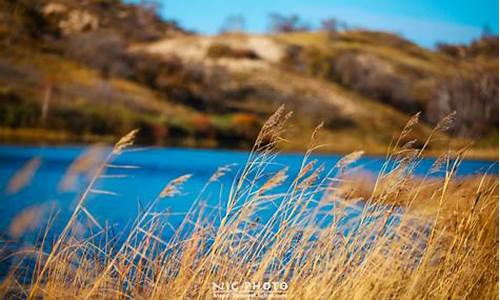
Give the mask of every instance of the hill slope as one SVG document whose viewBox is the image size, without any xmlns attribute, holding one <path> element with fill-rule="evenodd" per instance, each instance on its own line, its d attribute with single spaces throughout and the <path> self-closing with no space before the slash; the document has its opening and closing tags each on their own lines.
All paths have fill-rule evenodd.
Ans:
<svg viewBox="0 0 500 300">
<path fill-rule="evenodd" d="M 440 51 L 429 51 L 391 34 L 362 31 L 351 31 L 333 34 L 312 32 L 265 35 L 228 34 L 217 36 L 201 36 L 183 31 L 173 23 L 164 23 L 148 8 L 114 2 L 87 1 L 83 4 L 73 1 L 27 1 L 12 2 L 3 0 L 3 12 L 17 8 L 13 26 L 29 29 L 29 25 L 36 21 L 40 30 L 13 33 L 8 27 L 1 30 L 0 73 L 0 137 L 5 141 L 32 141 L 37 138 L 56 141 L 85 141 L 108 140 L 135 127 L 142 128 L 142 143 L 191 146 L 248 148 L 266 117 L 283 103 L 295 111 L 295 119 L 285 149 L 296 150 L 304 148 L 314 127 L 321 121 L 326 122 L 319 142 L 327 144 L 323 151 L 345 152 L 360 149 L 369 149 L 374 153 L 383 153 L 390 141 L 401 129 L 412 113 L 423 111 L 424 121 L 411 138 L 423 139 L 437 121 L 453 109 L 466 107 L 466 112 L 457 114 L 459 124 L 447 139 L 433 142 L 432 149 L 446 148 L 449 141 L 456 146 L 468 143 L 472 137 L 481 137 L 476 147 L 478 156 L 495 156 L 498 142 L 494 112 L 498 110 L 498 102 L 490 100 L 498 94 L 498 84 L 491 84 L 493 71 L 498 69 L 498 57 L 485 49 L 498 44 L 498 39 L 468 46 L 443 45 Z M 483 95 L 473 102 L 467 97 L 456 96 L 466 94 Z M 470 122 L 479 115 L 482 122 Z"/>
</svg>

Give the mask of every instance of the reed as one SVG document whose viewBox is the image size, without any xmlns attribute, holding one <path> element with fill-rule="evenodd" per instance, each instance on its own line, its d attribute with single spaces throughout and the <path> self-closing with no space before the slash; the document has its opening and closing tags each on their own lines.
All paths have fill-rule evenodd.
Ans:
<svg viewBox="0 0 500 300">
<path fill-rule="evenodd" d="M 191 175 L 183 175 L 166 184 L 162 192 L 143 209 L 126 236 L 118 242 L 109 237 L 109 229 L 99 223 L 85 207 L 88 194 L 111 191 L 96 191 L 93 186 L 108 168 L 132 167 L 113 164 L 113 159 L 131 145 L 137 132 L 133 131 L 121 139 L 108 156 L 98 166 L 87 158 L 82 160 L 92 166 L 93 176 L 68 223 L 59 238 L 44 252 L 42 247 L 14 254 L 35 261 L 28 282 L 20 279 L 25 272 L 21 263 L 12 268 L 1 284 L 1 296 L 5 298 L 90 299 L 194 299 L 229 298 L 240 292 L 248 297 L 305 299 L 498 299 L 498 178 L 489 176 L 456 179 L 455 174 L 464 152 L 450 152 L 440 158 L 435 167 L 445 173 L 442 179 L 415 177 L 414 171 L 433 135 L 423 142 L 423 149 L 413 149 L 413 143 L 400 144 L 418 121 L 418 115 L 412 117 L 387 152 L 387 161 L 378 175 L 371 178 L 357 175 L 350 166 L 363 155 L 360 151 L 345 156 L 331 170 L 309 158 L 312 150 L 322 146 L 314 142 L 320 126 L 314 132 L 300 169 L 295 175 L 286 168 L 273 168 L 278 146 L 291 114 L 282 107 L 264 125 L 246 164 L 235 177 L 227 199 L 219 199 L 219 206 L 210 206 L 207 202 L 206 186 L 215 185 L 235 166 L 224 166 L 216 170 L 194 201 L 180 226 L 173 228 L 174 234 L 165 235 L 172 212 L 158 210 L 157 203 L 166 197 L 175 198 Z M 434 129 L 432 134 L 447 128 L 452 119 L 450 115 Z M 248 285 L 238 285 L 238 291 L 223 289 L 229 283 L 252 283 Z M 264 283 L 285 283 L 271 289 L 272 293 L 262 287 Z M 270 212 L 264 219 L 259 212 L 264 210 Z M 92 224 L 82 232 L 81 223 Z M 69 174 L 83 171 L 76 167 Z"/>
</svg>

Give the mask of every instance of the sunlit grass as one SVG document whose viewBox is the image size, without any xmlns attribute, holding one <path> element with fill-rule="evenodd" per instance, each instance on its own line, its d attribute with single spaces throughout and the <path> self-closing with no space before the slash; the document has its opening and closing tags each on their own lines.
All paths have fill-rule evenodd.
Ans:
<svg viewBox="0 0 500 300">
<path fill-rule="evenodd" d="M 234 178 L 228 197 L 220 200 L 218 206 L 209 205 L 207 187 L 218 183 L 235 166 L 221 166 L 197 195 L 180 225 L 169 235 L 164 234 L 170 226 L 171 211 L 158 210 L 158 202 L 175 200 L 191 174 L 179 174 L 178 178 L 166 183 L 164 189 L 140 213 L 129 232 L 119 240 L 111 238 L 109 230 L 86 209 L 89 194 L 113 193 L 96 189 L 94 184 L 106 174 L 108 168 L 129 168 L 112 163 L 114 159 L 133 143 L 137 131 L 124 136 L 98 166 L 92 163 L 90 183 L 81 196 L 72 215 L 56 241 L 41 238 L 42 244 L 14 255 L 34 264 L 15 264 L 1 284 L 2 297 L 64 299 L 209 299 L 214 297 L 214 285 L 230 282 L 286 282 L 287 288 L 280 292 L 290 299 L 496 299 L 498 295 L 498 178 L 486 176 L 457 180 L 455 174 L 465 150 L 445 153 L 439 157 L 430 172 L 444 172 L 440 178 L 415 177 L 414 170 L 428 145 L 439 131 L 446 130 L 452 117 L 439 123 L 420 149 L 406 139 L 418 122 L 418 114 L 409 121 L 387 152 L 387 161 L 380 173 L 372 178 L 356 175 L 351 166 L 363 153 L 355 152 L 345 156 L 331 170 L 309 158 L 311 153 L 321 147 L 316 140 L 320 125 L 313 133 L 298 173 L 289 172 L 286 165 L 277 169 L 274 161 L 290 115 L 281 107 L 263 126 L 246 164 Z M 11 228 L 19 236 L 25 227 L 20 228 Z M 87 168 L 72 167 L 83 172 Z"/>
</svg>

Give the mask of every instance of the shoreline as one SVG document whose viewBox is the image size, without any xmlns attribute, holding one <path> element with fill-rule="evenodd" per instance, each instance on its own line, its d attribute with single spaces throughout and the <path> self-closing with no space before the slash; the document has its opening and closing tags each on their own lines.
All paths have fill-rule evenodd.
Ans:
<svg viewBox="0 0 500 300">
<path fill-rule="evenodd" d="M 63 142 L 59 143 L 47 142 L 25 142 L 21 143 L 17 142 L 7 142 L 0 139 L 0 147 L 59 147 L 57 148 L 72 147 L 76 148 L 91 146 L 94 143 L 74 142 L 69 143 Z M 193 147 L 176 144 L 162 145 L 138 144 L 134 146 L 141 148 L 149 148 L 153 149 L 158 148 L 183 149 L 196 150 L 226 151 L 243 153 L 251 151 L 250 149 L 240 148 L 210 147 Z M 474 149 L 468 150 L 463 158 L 469 161 L 488 162 L 498 162 L 499 159 L 497 151 L 496 155 L 482 154 L 483 152 L 494 152 L 493 148 L 489 149 Z M 335 155 L 342 156 L 349 153 L 336 151 L 323 151 L 319 150 L 314 152 L 314 155 L 319 155 L 324 156 Z M 431 150 L 423 153 L 422 157 L 429 158 L 437 158 L 446 150 Z M 367 152 L 366 150 L 363 156 L 368 157 L 378 158 L 386 156 L 386 152 L 375 151 Z M 298 155 L 304 154 L 304 151 L 300 149 L 295 149 L 281 149 L 279 152 L 283 154 Z M 107 146 L 112 147 L 112 143 L 104 143 Z M 469 152 L 475 152 L 472 154 L 466 154 Z M 102 143 L 104 142 L 94 142 L 97 143 Z"/>
<path fill-rule="evenodd" d="M 82 147 L 97 143 L 100 143 L 112 145 L 118 138 L 111 135 L 94 135 L 90 134 L 76 135 L 72 133 L 37 128 L 33 129 L 24 128 L 20 129 L 0 128 L 0 145 L 25 146 L 69 146 Z M 185 138 L 171 138 L 169 143 L 142 143 L 139 141 L 136 145 L 143 147 L 154 147 L 177 148 L 200 149 L 231 151 L 246 152 L 251 150 L 251 147 L 241 146 L 247 144 L 253 144 L 253 141 L 239 140 L 232 141 L 209 139 L 197 139 L 189 137 Z M 331 143 L 325 144 L 323 148 L 319 148 L 313 153 L 321 155 L 344 155 L 362 149 L 372 149 L 364 152 L 364 156 L 386 156 L 388 148 L 388 146 L 376 145 L 372 147 L 365 147 L 361 144 L 359 148 L 353 148 L 345 151 L 346 148 Z M 466 151 L 464 155 L 464 159 L 479 161 L 499 161 L 498 144 L 493 147 L 481 148 L 472 148 Z M 290 143 L 280 146 L 280 153 L 299 154 L 303 154 L 307 147 L 301 147 L 296 143 Z M 447 148 L 427 149 L 423 154 L 424 157 L 434 158 L 438 157 L 448 150 Z"/>
</svg>

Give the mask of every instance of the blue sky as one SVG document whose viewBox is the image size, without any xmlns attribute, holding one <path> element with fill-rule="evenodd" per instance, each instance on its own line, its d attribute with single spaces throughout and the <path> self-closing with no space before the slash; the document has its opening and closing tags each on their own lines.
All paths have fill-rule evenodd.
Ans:
<svg viewBox="0 0 500 300">
<path fill-rule="evenodd" d="M 183 27 L 205 34 L 214 34 L 218 32 L 225 19 L 229 15 L 240 15 L 245 17 L 246 31 L 260 33 L 267 29 L 269 14 L 273 12 L 284 14 L 297 14 L 313 25 L 319 24 L 320 20 L 329 17 L 334 17 L 354 26 L 363 27 L 374 30 L 383 30 L 397 33 L 426 47 L 433 47 L 437 41 L 442 41 L 456 43 L 467 42 L 481 34 L 483 28 L 487 23 L 494 33 L 498 33 L 498 1 L 488 0 L 422 0 L 416 1 L 392 0 L 255 0 L 157 0 L 161 6 L 161 13 L 165 18 L 178 20 Z"/>
</svg>

